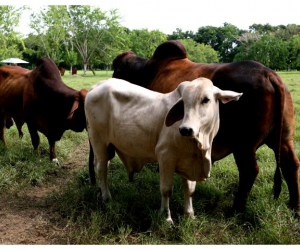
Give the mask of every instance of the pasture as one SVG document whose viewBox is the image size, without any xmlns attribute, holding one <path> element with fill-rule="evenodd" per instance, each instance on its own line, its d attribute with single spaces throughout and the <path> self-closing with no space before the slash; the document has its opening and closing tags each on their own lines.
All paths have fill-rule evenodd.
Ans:
<svg viewBox="0 0 300 250">
<path fill-rule="evenodd" d="M 231 214 L 230 210 L 238 184 L 238 171 L 232 155 L 214 164 L 210 178 L 205 182 L 198 183 L 193 200 L 196 218 L 192 220 L 183 216 L 183 195 L 180 177 L 174 175 L 174 189 L 171 197 L 170 206 L 175 226 L 173 227 L 165 223 L 164 219 L 159 213 L 161 198 L 159 187 L 158 165 L 152 163 L 145 166 L 140 173 L 135 175 L 133 183 L 129 183 L 125 168 L 116 156 L 112 161 L 108 174 L 110 190 L 114 201 L 105 207 L 97 196 L 98 188 L 90 185 L 88 170 L 88 147 L 86 131 L 78 134 L 68 130 L 56 145 L 56 154 L 62 166 L 57 166 L 49 161 L 49 149 L 47 139 L 41 134 L 40 155 L 34 153 L 26 126 L 23 127 L 24 135 L 23 139 L 19 139 L 17 130 L 15 126 L 6 131 L 8 150 L 0 143 L 0 218 L 0 243 L 5 244 L 210 244 L 300 244 L 300 220 L 295 218 L 287 206 L 289 196 L 286 184 L 283 182 L 281 195 L 278 200 L 274 200 L 272 195 L 273 177 L 276 168 L 273 152 L 263 145 L 256 153 L 260 171 L 248 200 L 246 211 L 241 214 Z M 300 154 L 300 72 L 278 72 L 287 85 L 293 97 L 296 121 L 295 148 L 299 158 Z M 111 77 L 112 72 L 97 72 L 96 77 L 90 73 L 84 77 L 80 71 L 77 77 L 66 75 L 61 78 L 65 83 L 74 89 L 89 88 L 100 80 Z"/>
</svg>

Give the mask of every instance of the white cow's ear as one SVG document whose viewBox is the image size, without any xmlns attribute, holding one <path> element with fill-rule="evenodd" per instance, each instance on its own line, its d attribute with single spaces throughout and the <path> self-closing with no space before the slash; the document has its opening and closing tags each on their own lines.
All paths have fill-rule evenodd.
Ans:
<svg viewBox="0 0 300 250">
<path fill-rule="evenodd" d="M 216 98 L 224 103 L 224 104 L 229 102 L 233 100 L 237 101 L 241 97 L 243 93 L 239 93 L 232 91 L 228 91 L 230 90 L 224 91 L 222 90 L 217 87 L 214 86 L 214 87 L 213 91 Z"/>
<path fill-rule="evenodd" d="M 176 122 L 183 119 L 184 115 L 184 104 L 182 98 L 180 98 L 175 104 L 168 112 L 165 119 L 165 124 L 167 127 L 171 126 Z"/>
</svg>

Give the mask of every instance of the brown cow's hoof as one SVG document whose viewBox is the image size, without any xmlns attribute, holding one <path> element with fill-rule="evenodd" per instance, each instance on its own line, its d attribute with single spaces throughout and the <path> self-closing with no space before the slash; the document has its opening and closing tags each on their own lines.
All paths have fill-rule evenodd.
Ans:
<svg viewBox="0 0 300 250">
<path fill-rule="evenodd" d="M 52 161 L 58 166 L 60 166 L 60 164 L 57 158 L 52 159 Z"/>
<path fill-rule="evenodd" d="M 232 212 L 236 214 L 237 213 L 241 213 L 245 212 L 246 208 L 246 200 L 244 200 L 236 199 L 232 208 Z"/>
<path fill-rule="evenodd" d="M 289 209 L 291 209 L 294 213 L 298 213 L 299 216 L 300 214 L 300 204 L 298 202 L 294 203 L 296 202 L 291 202 L 291 200 L 288 204 Z"/>
</svg>

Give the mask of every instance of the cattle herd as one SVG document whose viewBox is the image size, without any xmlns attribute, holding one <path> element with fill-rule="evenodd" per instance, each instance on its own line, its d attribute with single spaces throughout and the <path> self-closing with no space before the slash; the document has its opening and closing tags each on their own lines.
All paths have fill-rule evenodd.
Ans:
<svg viewBox="0 0 300 250">
<path fill-rule="evenodd" d="M 253 61 L 245 61 L 223 64 L 207 64 L 195 63 L 189 60 L 184 46 L 178 41 L 168 41 L 158 46 L 152 57 L 148 59 L 138 57 L 131 51 L 123 52 L 113 60 L 113 78 L 97 83 L 88 91 L 84 89 L 77 91 L 64 84 L 60 75 L 64 70 L 58 69 L 54 62 L 48 58 L 39 58 L 36 68 L 32 71 L 16 66 L 0 66 L 0 113 L 1 139 L 6 146 L 5 131 L 15 123 L 22 138 L 22 124 L 27 124 L 33 146 L 38 152 L 39 140 L 38 131 L 44 134 L 48 140 L 50 149 L 50 159 L 59 165 L 55 152 L 55 142 L 61 139 L 64 132 L 69 129 L 79 133 L 87 128 L 90 146 L 89 170 L 92 184 L 96 181 L 94 167 L 96 167 L 103 201 L 106 202 L 112 198 L 108 188 L 107 174 L 109 162 L 117 153 L 126 169 L 131 182 L 135 173 L 139 172 L 144 164 L 151 162 L 159 162 L 161 201 L 161 212 L 165 212 L 167 221 L 172 223 L 169 201 L 173 183 L 173 173 L 181 176 L 184 194 L 184 213 L 190 217 L 194 215 L 192 199 L 197 181 L 203 181 L 210 176 L 212 164 L 232 153 L 239 171 L 239 184 L 233 207 L 238 211 L 243 211 L 249 193 L 259 171 L 256 159 L 256 150 L 264 143 L 274 151 L 276 159 L 273 190 L 275 199 L 279 196 L 281 190 L 282 174 L 287 184 L 290 198 L 289 205 L 294 211 L 300 211 L 299 181 L 298 177 L 299 161 L 294 150 L 294 138 L 295 122 L 292 98 L 286 86 L 275 72 L 261 64 Z"/>
</svg>

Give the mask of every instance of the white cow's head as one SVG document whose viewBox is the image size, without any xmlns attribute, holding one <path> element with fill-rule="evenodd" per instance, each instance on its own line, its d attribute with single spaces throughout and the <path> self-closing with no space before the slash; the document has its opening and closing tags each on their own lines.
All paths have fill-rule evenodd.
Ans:
<svg viewBox="0 0 300 250">
<path fill-rule="evenodd" d="M 179 131 L 182 136 L 193 138 L 198 142 L 198 147 L 203 153 L 206 159 L 211 162 L 211 150 L 212 142 L 218 131 L 219 127 L 219 107 L 218 100 L 226 103 L 233 100 L 237 100 L 241 97 L 242 93 L 238 93 L 231 91 L 224 91 L 214 86 L 210 80 L 206 78 L 199 78 L 189 82 L 182 82 L 177 89 L 181 96 L 181 97 L 167 113 L 165 121 L 165 125 L 168 127 L 172 125 L 177 121 L 182 120 L 181 124 L 179 127 Z M 207 174 L 209 177 L 209 170 L 207 170 Z"/>
</svg>

